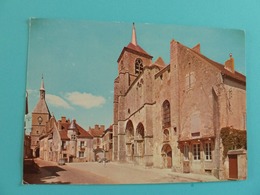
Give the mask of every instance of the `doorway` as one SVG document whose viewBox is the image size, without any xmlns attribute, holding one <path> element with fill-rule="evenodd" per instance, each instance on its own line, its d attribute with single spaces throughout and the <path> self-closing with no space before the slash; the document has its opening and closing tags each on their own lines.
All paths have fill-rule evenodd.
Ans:
<svg viewBox="0 0 260 195">
<path fill-rule="evenodd" d="M 163 165 L 164 168 L 172 168 L 172 149 L 170 145 L 169 144 L 165 144 L 162 148 Z"/>
<path fill-rule="evenodd" d="M 233 154 L 228 156 L 229 158 L 229 178 L 232 179 L 238 179 L 238 165 L 237 156 L 236 154 Z"/>
</svg>

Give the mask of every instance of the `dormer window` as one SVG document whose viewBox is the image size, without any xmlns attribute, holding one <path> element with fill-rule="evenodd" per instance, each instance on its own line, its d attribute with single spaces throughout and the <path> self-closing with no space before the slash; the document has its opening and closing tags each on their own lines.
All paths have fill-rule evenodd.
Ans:
<svg viewBox="0 0 260 195">
<path fill-rule="evenodd" d="M 139 58 L 138 57 L 135 61 L 135 74 L 139 74 L 143 72 L 143 61 Z"/>
</svg>

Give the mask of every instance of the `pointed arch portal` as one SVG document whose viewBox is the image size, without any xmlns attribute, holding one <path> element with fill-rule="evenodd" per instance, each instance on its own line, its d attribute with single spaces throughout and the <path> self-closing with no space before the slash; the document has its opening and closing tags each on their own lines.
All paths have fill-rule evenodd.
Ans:
<svg viewBox="0 0 260 195">
<path fill-rule="evenodd" d="M 136 153 L 139 158 L 143 158 L 144 157 L 145 149 L 144 134 L 145 134 L 144 131 L 144 127 L 142 123 L 140 123 L 137 125 L 136 132 L 137 148 L 137 149 Z"/>
<path fill-rule="evenodd" d="M 172 149 L 170 145 L 168 144 L 164 144 L 166 145 L 163 145 L 162 149 L 161 153 L 162 152 L 163 163 L 163 167 L 166 168 L 171 168 L 172 166 Z"/>
<path fill-rule="evenodd" d="M 125 129 L 126 139 L 126 155 L 127 161 L 133 161 L 134 159 L 134 129 L 133 124 L 131 120 L 129 120 L 126 125 L 126 131 Z"/>
</svg>

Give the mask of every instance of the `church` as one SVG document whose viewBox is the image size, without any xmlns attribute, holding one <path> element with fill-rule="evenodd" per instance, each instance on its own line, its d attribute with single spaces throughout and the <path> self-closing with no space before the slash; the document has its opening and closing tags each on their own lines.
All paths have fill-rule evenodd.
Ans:
<svg viewBox="0 0 260 195">
<path fill-rule="evenodd" d="M 45 99 L 45 90 L 43 76 L 41 82 L 41 83 L 39 91 L 40 91 L 40 97 L 37 103 L 32 112 L 32 120 L 30 138 L 31 136 L 31 149 L 34 157 L 35 156 L 39 156 L 39 140 L 40 136 L 44 135 L 49 133 L 46 128 L 46 123 L 48 123 L 51 117 L 51 115 Z"/>
<path fill-rule="evenodd" d="M 176 172 L 187 173 L 212 174 L 220 179 L 234 178 L 239 179 L 246 179 L 246 143 L 238 141 L 236 134 L 246 136 L 246 77 L 235 70 L 235 62 L 231 53 L 225 64 L 218 63 L 204 56 L 200 51 L 200 43 L 191 49 L 175 40 L 170 41 L 170 63 L 166 64 L 160 57 L 154 61 L 152 55 L 148 54 L 137 42 L 136 30 L 133 23 L 131 42 L 123 48 L 118 60 L 118 75 L 114 81 L 113 156 L 113 160 L 118 162 L 135 164 L 147 167 L 168 168 Z M 225 136 L 231 136 L 230 140 L 235 140 L 231 146 L 226 141 Z M 225 135 L 225 131 L 233 132 Z"/>
</svg>

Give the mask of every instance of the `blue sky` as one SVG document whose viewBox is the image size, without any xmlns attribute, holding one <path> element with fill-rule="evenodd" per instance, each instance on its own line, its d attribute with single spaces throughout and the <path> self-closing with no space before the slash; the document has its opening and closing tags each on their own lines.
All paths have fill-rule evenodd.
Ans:
<svg viewBox="0 0 260 195">
<path fill-rule="evenodd" d="M 41 77 L 43 73 L 46 92 L 46 100 L 50 110 L 55 116 L 57 120 L 62 116 L 72 119 L 73 117 L 85 129 L 96 124 L 104 124 L 106 128 L 113 123 L 113 82 L 117 75 L 117 60 L 122 50 L 131 40 L 132 24 L 115 22 L 107 23 L 87 21 L 65 20 L 35 19 L 29 20 L 29 34 L 27 70 L 27 88 L 29 95 L 29 110 L 31 113 L 38 100 Z M 244 32 L 239 30 L 206 28 L 151 24 L 139 24 L 135 24 L 137 33 L 137 42 L 144 50 L 154 57 L 153 62 L 160 56 L 169 64 L 169 55 L 170 41 L 174 39 L 187 46 L 192 47 L 199 43 L 201 44 L 201 53 L 209 58 L 222 64 L 229 58 L 229 53 L 232 53 L 235 60 L 235 69 L 239 72 L 245 74 L 245 39 Z"/>
</svg>

